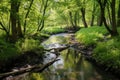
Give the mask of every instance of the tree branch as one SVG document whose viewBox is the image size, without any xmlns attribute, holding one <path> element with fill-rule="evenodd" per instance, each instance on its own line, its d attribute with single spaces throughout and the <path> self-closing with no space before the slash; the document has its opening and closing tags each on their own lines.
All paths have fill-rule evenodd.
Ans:
<svg viewBox="0 0 120 80">
<path fill-rule="evenodd" d="M 0 79 L 2 79 L 9 76 L 13 76 L 23 74 L 29 72 L 41 72 L 47 68 L 55 62 L 59 60 L 60 59 L 54 59 L 53 61 L 49 62 L 48 63 L 43 65 L 44 66 L 38 65 L 37 65 L 25 68 L 21 70 L 9 72 L 1 74 L 0 75 Z"/>
<path fill-rule="evenodd" d="M 32 6 L 34 0 L 31 0 L 31 2 L 27 12 L 25 16 L 24 29 L 24 35 L 26 31 L 26 29 L 27 19 L 30 12 L 30 10 Z"/>
<path fill-rule="evenodd" d="M 4 32 L 8 33 L 7 29 L 5 27 L 2 23 L 1 21 L 0 24 L 2 28 L 0 28 L 0 29 L 6 31 Z"/>
</svg>

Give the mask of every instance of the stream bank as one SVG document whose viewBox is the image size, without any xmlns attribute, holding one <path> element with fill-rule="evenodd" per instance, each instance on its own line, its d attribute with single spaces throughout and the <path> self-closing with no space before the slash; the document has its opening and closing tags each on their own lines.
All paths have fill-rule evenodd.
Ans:
<svg viewBox="0 0 120 80">
<path fill-rule="evenodd" d="M 41 74 L 37 73 L 32 73 L 29 75 L 22 75 L 24 76 L 21 80 L 26 80 L 24 79 L 30 80 L 34 79 L 35 80 L 62 80 L 60 79 L 71 80 L 73 79 L 78 80 L 120 80 L 113 75 L 106 73 L 107 72 L 102 70 L 99 67 L 94 65 L 85 59 L 86 57 L 89 58 L 92 53 L 93 48 L 95 47 L 94 44 L 91 48 L 91 46 L 87 46 L 87 47 L 82 44 L 80 44 L 75 40 L 74 35 L 75 34 L 62 33 L 61 34 L 57 34 L 53 35 L 48 39 L 42 43 L 45 49 L 50 49 L 55 48 L 55 49 L 63 47 L 67 45 L 70 45 L 69 48 L 66 49 L 60 52 L 58 51 L 60 55 L 57 55 L 54 52 L 54 50 L 50 50 L 52 51 L 46 53 L 46 57 L 44 57 L 43 61 L 46 63 L 57 57 L 55 56 L 59 56 L 58 57 L 57 59 L 61 59 L 60 60 L 56 62 L 52 65 L 46 70 L 42 73 Z M 17 76 L 16 77 L 12 77 L 10 80 L 16 79 L 14 80 L 20 80 Z M 33 75 L 37 75 L 36 77 Z M 42 79 L 39 78 L 43 77 L 42 78 Z M 8 76 L 7 78 L 9 78 Z"/>
</svg>

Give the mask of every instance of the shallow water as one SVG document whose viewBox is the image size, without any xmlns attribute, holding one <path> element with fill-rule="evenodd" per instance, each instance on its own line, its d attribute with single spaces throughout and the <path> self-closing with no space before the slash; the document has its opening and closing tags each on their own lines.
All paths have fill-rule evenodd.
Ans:
<svg viewBox="0 0 120 80">
<path fill-rule="evenodd" d="M 59 53 L 61 54 L 58 58 L 59 60 L 60 58 L 60 60 L 56 62 L 51 66 L 47 69 L 41 73 L 31 73 L 27 75 L 25 75 L 22 77 L 18 79 L 17 78 L 19 77 L 14 78 L 14 80 L 120 80 L 118 79 L 114 76 L 109 73 L 106 72 L 102 70 L 98 67 L 94 66 L 95 65 L 89 62 L 90 61 L 85 60 L 83 55 L 73 48 L 69 47 L 71 48 L 66 49 Z M 59 35 L 54 35 L 49 38 L 49 39 L 42 43 L 42 46 L 43 44 L 45 48 L 49 49 L 53 48 L 57 48 L 66 46 L 66 44 L 69 44 L 68 40 L 70 39 L 71 35 L 74 35 L 72 34 L 57 34 Z M 44 55 L 46 56 L 44 59 L 44 63 L 46 63 L 50 61 L 55 58 L 56 58 L 56 55 L 51 53 L 52 52 L 48 52 Z M 13 80 L 12 78 L 11 80 Z"/>
<path fill-rule="evenodd" d="M 41 74 L 40 75 L 36 74 L 33 74 L 38 76 L 36 77 L 41 77 L 43 79 L 38 79 L 36 78 L 36 80 L 118 80 L 120 79 L 116 79 L 116 77 L 112 75 L 111 74 L 106 72 L 95 66 L 93 66 L 95 65 L 89 62 L 90 61 L 85 60 L 83 55 L 82 55 L 77 51 L 73 49 L 75 48 L 69 48 L 61 52 L 61 55 L 58 57 L 60 60 L 56 62 L 50 67 L 49 68 L 49 69 L 45 71 Z M 73 34 L 57 34 L 59 35 L 54 35 L 50 37 L 47 41 L 43 42 L 43 44 L 47 45 L 44 47 L 48 46 L 46 47 L 50 49 L 53 48 L 58 48 L 62 46 L 66 46 L 63 44 L 69 43 L 68 41 Z M 54 54 L 50 53 L 49 56 L 46 57 L 48 58 L 52 58 L 56 57 Z M 51 59 L 47 60 L 49 61 Z"/>
</svg>

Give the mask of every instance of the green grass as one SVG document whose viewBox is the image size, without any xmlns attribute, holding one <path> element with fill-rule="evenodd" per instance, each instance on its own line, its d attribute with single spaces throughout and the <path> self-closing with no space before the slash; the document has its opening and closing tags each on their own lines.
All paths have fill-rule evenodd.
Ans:
<svg viewBox="0 0 120 80">
<path fill-rule="evenodd" d="M 107 66 L 107 68 L 118 69 L 120 69 L 120 36 L 119 36 L 115 38 L 113 38 L 105 42 L 99 42 L 94 50 L 94 52 L 92 56 L 93 56 L 93 57 L 96 61 L 97 62 L 103 65 Z"/>
<path fill-rule="evenodd" d="M 107 30 L 103 27 L 93 26 L 95 27 L 84 28 L 80 29 L 76 34 L 76 38 L 78 42 L 83 43 L 86 45 L 89 45 L 96 44 L 98 40 L 100 40 L 104 38 L 104 34 L 108 33 L 107 32 Z"/>
<path fill-rule="evenodd" d="M 65 29 L 62 27 L 58 26 L 54 26 L 52 27 L 48 27 L 44 28 L 42 32 L 44 33 L 53 34 L 64 32 L 65 32 Z"/>
<path fill-rule="evenodd" d="M 37 53 L 38 55 L 42 55 L 43 51 L 44 48 L 41 46 L 39 40 L 30 39 L 26 38 L 27 39 L 22 39 L 16 42 L 16 44 L 13 44 L 5 41 L 1 39 L 0 40 L 0 63 L 11 59 L 12 58 L 14 58 L 18 56 L 23 54 L 24 52 L 29 51 L 33 51 Z"/>
<path fill-rule="evenodd" d="M 98 43 L 96 48 L 94 50 L 93 58 L 98 62 L 101 64 L 105 64 L 108 68 L 112 68 L 111 67 L 115 69 L 120 69 L 120 39 L 116 38 L 112 38 L 114 39 L 109 40 L 106 42 L 100 42 Z"/>
<path fill-rule="evenodd" d="M 82 29 L 76 33 L 76 37 L 78 41 L 85 44 L 86 45 L 96 44 L 96 47 L 93 52 L 92 57 L 95 61 L 96 59 L 96 62 L 105 66 L 108 68 L 115 69 L 120 71 L 119 68 L 120 70 L 120 36 L 113 37 L 109 36 L 106 36 L 110 38 L 109 39 L 104 41 L 104 34 L 108 33 L 107 32 L 105 28 L 103 27 L 91 27 L 87 28 L 88 29 L 84 28 Z M 119 33 L 120 35 L 120 28 L 118 28 Z"/>
</svg>

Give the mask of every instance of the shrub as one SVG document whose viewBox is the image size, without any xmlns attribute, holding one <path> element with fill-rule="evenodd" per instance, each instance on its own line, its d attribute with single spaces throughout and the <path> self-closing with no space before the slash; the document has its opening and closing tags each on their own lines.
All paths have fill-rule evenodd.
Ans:
<svg viewBox="0 0 120 80">
<path fill-rule="evenodd" d="M 110 67 L 118 69 L 120 68 L 120 45 L 119 47 L 120 43 L 118 39 L 119 38 L 114 38 L 106 42 L 102 42 L 98 43 L 96 49 L 95 47 L 94 51 L 93 55 L 92 55 L 95 60 L 99 63 L 104 64 L 109 68 L 112 68 Z"/>
<path fill-rule="evenodd" d="M 8 60 L 8 59 L 19 55 L 18 50 L 16 46 L 10 43 L 0 39 L 0 61 L 4 61 Z"/>
</svg>

